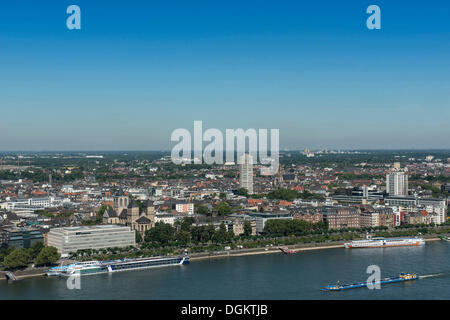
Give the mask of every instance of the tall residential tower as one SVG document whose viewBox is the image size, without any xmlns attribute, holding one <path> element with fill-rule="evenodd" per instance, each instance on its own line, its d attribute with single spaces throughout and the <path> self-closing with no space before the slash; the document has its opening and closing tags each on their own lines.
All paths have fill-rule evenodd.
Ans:
<svg viewBox="0 0 450 320">
<path fill-rule="evenodd" d="M 248 191 L 249 195 L 253 193 L 253 157 L 249 154 L 243 154 L 240 158 L 240 188 L 244 188 Z"/>
<path fill-rule="evenodd" d="M 408 196 L 408 181 L 407 168 L 401 169 L 399 163 L 395 163 L 394 166 L 386 176 L 386 190 L 390 196 Z"/>
</svg>

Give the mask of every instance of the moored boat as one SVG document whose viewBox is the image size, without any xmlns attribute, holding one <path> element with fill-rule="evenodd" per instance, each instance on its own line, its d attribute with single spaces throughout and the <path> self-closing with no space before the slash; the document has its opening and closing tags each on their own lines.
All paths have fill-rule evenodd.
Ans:
<svg viewBox="0 0 450 320">
<path fill-rule="evenodd" d="M 344 244 L 345 248 L 382 248 L 387 247 L 410 246 L 417 246 L 424 245 L 425 241 L 420 237 L 409 237 L 389 238 L 379 237 L 373 238 L 367 234 L 366 239 L 362 240 L 355 240 Z"/>
<path fill-rule="evenodd" d="M 47 276 L 61 276 L 62 272 L 66 270 L 70 267 L 76 264 L 78 263 L 75 263 L 75 264 L 63 265 L 52 267 L 47 270 L 44 271 Z"/>
<path fill-rule="evenodd" d="M 159 267 L 179 265 L 185 265 L 190 263 L 189 255 L 185 254 L 186 255 L 175 257 L 145 258 L 137 259 L 125 259 L 105 261 L 94 261 L 80 262 L 72 264 L 63 268 L 58 269 L 52 268 L 46 271 L 46 274 L 50 276 L 60 276 L 83 275 L 88 275 L 106 273 L 110 273 L 122 271 L 136 270 Z"/>
<path fill-rule="evenodd" d="M 134 270 L 175 265 L 184 265 L 190 263 L 190 259 L 186 251 L 184 255 L 175 257 L 155 257 L 151 258 L 129 259 L 125 258 L 117 260 L 97 261 L 96 260 L 83 262 L 77 262 L 64 266 L 58 266 L 50 268 L 44 272 L 49 276 L 70 276 L 75 274 L 84 275 L 92 274 L 109 273 L 121 271 Z"/>
<path fill-rule="evenodd" d="M 292 254 L 297 253 L 301 250 L 299 249 L 290 249 L 286 246 L 280 246 L 277 248 L 285 254 Z"/>
</svg>

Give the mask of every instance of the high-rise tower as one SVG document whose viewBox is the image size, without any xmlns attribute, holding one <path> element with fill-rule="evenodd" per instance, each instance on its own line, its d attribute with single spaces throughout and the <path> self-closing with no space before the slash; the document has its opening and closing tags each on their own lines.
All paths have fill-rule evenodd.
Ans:
<svg viewBox="0 0 450 320">
<path fill-rule="evenodd" d="M 390 196 L 408 196 L 408 179 L 407 168 L 401 169 L 399 163 L 395 163 L 394 168 L 390 170 L 386 177 L 386 190 Z"/>
<path fill-rule="evenodd" d="M 248 191 L 249 195 L 253 193 L 253 157 L 249 154 L 243 154 L 240 158 L 240 188 L 244 188 Z"/>
</svg>

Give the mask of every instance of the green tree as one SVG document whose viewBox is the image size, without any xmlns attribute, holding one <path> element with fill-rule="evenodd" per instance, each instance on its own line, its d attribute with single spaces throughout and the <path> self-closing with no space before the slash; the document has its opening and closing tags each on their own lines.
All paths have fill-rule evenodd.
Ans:
<svg viewBox="0 0 450 320">
<path fill-rule="evenodd" d="M 184 217 L 181 222 L 180 225 L 180 227 L 181 231 L 185 231 L 190 232 L 191 226 L 195 221 L 196 220 L 192 217 Z"/>
<path fill-rule="evenodd" d="M 212 240 L 217 243 L 222 243 L 226 241 L 227 237 L 227 231 L 224 223 L 222 222 L 218 230 L 214 232 L 213 238 Z"/>
<path fill-rule="evenodd" d="M 207 225 L 209 226 L 204 226 L 192 227 L 191 231 L 192 239 L 193 241 L 198 242 L 205 243 L 210 241 L 214 235 L 215 231 L 213 226 L 211 225 Z"/>
<path fill-rule="evenodd" d="M 248 197 L 248 190 L 245 188 L 240 188 L 237 190 L 237 194 L 243 196 Z"/>
<path fill-rule="evenodd" d="M 40 242 L 36 242 L 30 249 L 31 249 L 30 252 L 31 253 L 30 257 L 33 261 L 36 258 L 44 247 L 44 246 L 43 242 L 39 241 Z"/>
<path fill-rule="evenodd" d="M 175 229 L 169 224 L 159 222 L 157 223 L 156 223 L 154 228 L 151 229 L 146 231 L 144 239 L 147 242 L 153 241 L 158 242 L 162 244 L 166 244 L 170 241 L 174 240 Z"/>
<path fill-rule="evenodd" d="M 59 260 L 60 256 L 60 255 L 55 247 L 49 246 L 42 248 L 42 249 L 38 255 L 35 260 L 35 264 L 38 265 L 50 265 L 54 264 Z"/>
<path fill-rule="evenodd" d="M 302 235 L 311 234 L 320 231 L 326 231 L 326 225 L 323 223 L 314 224 L 301 220 L 274 219 L 266 221 L 264 229 L 264 233 L 270 236 L 278 237 L 281 236 Z"/>
<path fill-rule="evenodd" d="M 251 222 L 247 220 L 245 221 L 244 222 L 244 236 L 248 237 L 249 236 L 252 234 L 252 229 Z"/>
<path fill-rule="evenodd" d="M 210 211 L 209 211 L 208 207 L 207 207 L 204 205 L 196 205 L 196 213 L 204 215 L 210 215 Z"/>
<path fill-rule="evenodd" d="M 187 231 L 182 230 L 176 234 L 176 241 L 181 245 L 185 245 L 189 244 L 189 243 L 191 239 L 191 234 Z"/>
<path fill-rule="evenodd" d="M 232 213 L 232 211 L 230 207 L 227 202 L 221 201 L 216 207 L 217 213 L 218 211 L 219 216 L 226 216 Z"/>
<path fill-rule="evenodd" d="M 142 238 L 141 233 L 136 230 L 135 231 L 136 235 L 135 238 L 137 243 L 141 243 L 143 240 L 143 236 Z"/>
<path fill-rule="evenodd" d="M 0 251 L 0 265 L 2 265 L 6 256 L 8 256 L 11 252 L 15 250 L 15 248 L 13 247 L 9 247 L 8 249 L 4 248 L 1 248 Z"/>
<path fill-rule="evenodd" d="M 441 192 L 440 188 L 437 187 L 430 184 L 422 184 L 420 185 L 422 189 L 429 190 L 432 192 L 432 196 L 436 198 L 438 198 L 440 196 Z"/>
<path fill-rule="evenodd" d="M 28 266 L 30 259 L 30 254 L 28 250 L 26 249 L 15 249 L 4 258 L 3 265 L 8 269 L 15 269 L 22 268 Z"/>
</svg>

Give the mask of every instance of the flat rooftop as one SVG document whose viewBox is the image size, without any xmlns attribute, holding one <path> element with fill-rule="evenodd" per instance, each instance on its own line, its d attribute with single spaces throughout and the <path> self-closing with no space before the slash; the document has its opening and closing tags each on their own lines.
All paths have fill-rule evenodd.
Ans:
<svg viewBox="0 0 450 320">
<path fill-rule="evenodd" d="M 62 227 L 61 229 L 69 231 L 81 231 L 98 230 L 102 230 L 116 228 L 130 228 L 126 226 L 115 225 L 111 224 L 109 225 L 104 225 L 84 226 L 66 227 Z"/>
</svg>

